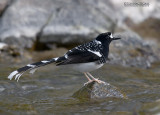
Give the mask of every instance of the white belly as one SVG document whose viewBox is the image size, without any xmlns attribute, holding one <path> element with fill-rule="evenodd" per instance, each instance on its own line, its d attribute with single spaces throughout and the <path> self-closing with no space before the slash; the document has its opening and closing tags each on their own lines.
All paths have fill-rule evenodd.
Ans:
<svg viewBox="0 0 160 115">
<path fill-rule="evenodd" d="M 68 69 L 68 67 L 74 70 L 81 72 L 89 72 L 97 69 L 103 66 L 105 64 L 98 64 L 94 62 L 90 62 L 88 63 L 84 63 L 74 64 L 64 65 L 64 67 L 67 67 Z"/>
</svg>

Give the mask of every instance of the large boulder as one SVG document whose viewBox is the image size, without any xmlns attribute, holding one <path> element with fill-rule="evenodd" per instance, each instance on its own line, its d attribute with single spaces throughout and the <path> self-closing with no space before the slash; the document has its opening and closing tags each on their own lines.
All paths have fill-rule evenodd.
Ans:
<svg viewBox="0 0 160 115">
<path fill-rule="evenodd" d="M 20 47 L 25 47 L 29 48 L 33 45 L 33 41 L 36 41 L 36 36 L 39 31 L 43 31 L 38 41 L 46 43 L 51 42 L 63 44 L 77 43 L 81 43 L 85 41 L 89 40 L 98 33 L 99 33 L 113 29 L 116 22 L 116 16 L 110 14 L 115 14 L 111 6 L 109 1 L 101 0 L 102 1 L 92 0 L 65 0 L 60 0 L 62 1 L 54 0 L 15 0 L 13 4 L 12 4 L 7 8 L 0 21 L 0 41 L 5 42 L 9 44 L 15 44 Z M 40 29 L 43 27 L 43 30 Z"/>
</svg>

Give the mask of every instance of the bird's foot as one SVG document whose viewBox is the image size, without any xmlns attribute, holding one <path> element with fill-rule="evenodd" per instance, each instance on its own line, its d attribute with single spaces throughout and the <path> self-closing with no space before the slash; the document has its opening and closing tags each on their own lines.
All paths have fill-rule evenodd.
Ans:
<svg viewBox="0 0 160 115">
<path fill-rule="evenodd" d="M 104 81 L 100 80 L 98 79 L 100 78 L 96 78 L 92 80 L 100 84 L 102 83 L 106 83 Z"/>
<path fill-rule="evenodd" d="M 87 81 L 89 82 L 84 83 L 84 86 L 94 81 L 100 84 L 102 83 L 106 83 L 104 81 L 100 80 L 98 79 L 100 78 L 96 78 L 92 80 Z"/>
<path fill-rule="evenodd" d="M 89 80 L 88 82 L 84 83 L 84 87 L 85 86 L 93 81 L 94 80 Z"/>
</svg>

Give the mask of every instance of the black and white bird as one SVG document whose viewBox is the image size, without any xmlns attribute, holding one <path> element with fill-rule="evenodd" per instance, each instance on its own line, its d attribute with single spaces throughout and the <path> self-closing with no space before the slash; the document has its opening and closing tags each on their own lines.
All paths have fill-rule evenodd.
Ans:
<svg viewBox="0 0 160 115">
<path fill-rule="evenodd" d="M 95 39 L 89 42 L 78 46 L 70 50 L 63 56 L 54 58 L 47 60 L 45 60 L 27 65 L 12 72 L 7 78 L 11 80 L 15 75 L 15 80 L 17 80 L 18 81 L 22 74 L 26 72 L 26 71 L 30 71 L 30 73 L 34 73 L 36 69 L 42 66 L 49 65 L 47 64 L 55 63 L 57 67 L 58 66 L 62 66 L 61 65 L 69 67 L 77 71 L 84 73 L 85 77 L 86 76 L 88 80 L 87 84 L 88 83 L 92 81 L 95 81 L 99 83 L 101 83 L 104 81 L 98 80 L 99 79 L 93 77 L 89 72 L 97 69 L 101 67 L 105 64 L 108 59 L 109 50 L 109 46 L 111 42 L 111 41 L 121 39 L 113 37 L 111 32 L 105 32 L 107 33 L 102 33 L 98 35 Z"/>
</svg>

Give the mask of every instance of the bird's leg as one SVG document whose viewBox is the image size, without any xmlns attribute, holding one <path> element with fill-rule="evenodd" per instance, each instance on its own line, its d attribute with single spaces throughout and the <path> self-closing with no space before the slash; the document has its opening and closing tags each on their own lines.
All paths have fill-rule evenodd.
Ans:
<svg viewBox="0 0 160 115">
<path fill-rule="evenodd" d="M 84 74 L 88 80 L 88 81 L 92 81 L 91 80 L 88 75 L 84 72 Z"/>
<path fill-rule="evenodd" d="M 85 72 L 94 80 L 92 81 L 95 81 L 99 83 L 106 83 L 103 81 L 99 80 L 99 78 L 94 78 L 89 72 Z"/>
<path fill-rule="evenodd" d="M 91 80 L 87 74 L 87 73 L 84 72 L 84 74 L 88 80 L 89 81 L 83 84 L 85 85 L 93 81 L 94 80 Z"/>
</svg>

